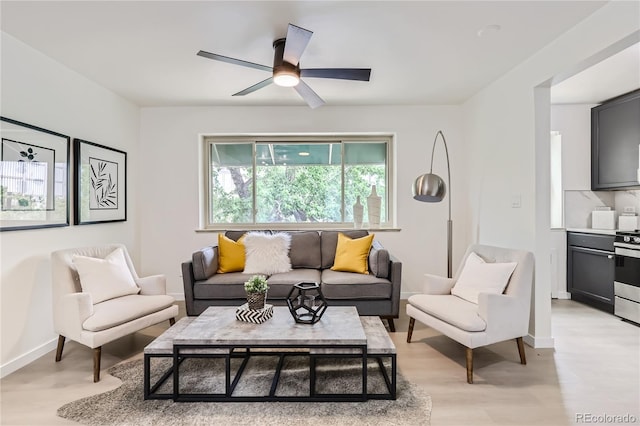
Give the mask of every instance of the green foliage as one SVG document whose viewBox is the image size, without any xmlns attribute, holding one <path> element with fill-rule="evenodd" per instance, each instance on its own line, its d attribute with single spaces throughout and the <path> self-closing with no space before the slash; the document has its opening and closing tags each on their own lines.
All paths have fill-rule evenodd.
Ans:
<svg viewBox="0 0 640 426">
<path fill-rule="evenodd" d="M 267 280 L 265 276 L 261 275 L 253 275 L 249 280 L 244 283 L 244 288 L 247 293 L 265 293 L 268 289 Z"/>
<path fill-rule="evenodd" d="M 342 214 L 342 169 L 340 165 L 294 166 L 258 166 L 256 170 L 256 223 L 346 222 L 353 221 L 352 207 L 359 195 L 362 203 L 366 206 L 366 197 L 371 193 L 371 184 L 377 184 L 377 193 L 385 200 L 386 196 L 385 165 L 349 165 L 345 167 L 344 198 L 344 218 Z M 213 167 L 211 171 L 210 200 L 211 221 L 215 223 L 252 223 L 252 175 L 250 167 L 221 168 Z M 382 206 L 381 221 L 386 219 L 384 200 Z"/>
</svg>

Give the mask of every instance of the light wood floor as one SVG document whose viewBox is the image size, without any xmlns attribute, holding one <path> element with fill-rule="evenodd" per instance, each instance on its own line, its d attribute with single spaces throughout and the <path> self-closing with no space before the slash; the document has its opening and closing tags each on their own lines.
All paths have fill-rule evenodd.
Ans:
<svg viewBox="0 0 640 426">
<path fill-rule="evenodd" d="M 397 347 L 399 368 L 404 376 L 423 387 L 433 398 L 432 425 L 565 425 L 581 423 L 576 416 L 590 414 L 596 416 L 635 415 L 635 422 L 640 424 L 640 328 L 609 315 L 572 301 L 553 301 L 553 325 L 554 349 L 534 349 L 526 346 L 527 366 L 520 365 L 515 341 L 497 344 L 475 350 L 475 384 L 466 384 L 464 347 L 417 322 L 411 345 L 406 343 L 407 318 L 402 305 L 401 317 L 396 323 L 397 333 L 390 333 Z M 102 379 L 97 385 L 92 382 L 92 357 L 89 349 L 74 342 L 67 342 L 61 363 L 54 363 L 54 351 L 1 380 L 1 406 L 0 419 L 2 425 L 48 425 L 77 424 L 57 417 L 55 413 L 58 407 L 75 399 L 116 388 L 120 381 L 106 374 L 106 369 L 124 360 L 141 356 L 141 349 L 168 326 L 168 322 L 103 346 Z M 425 424 L 421 419 L 416 419 L 416 425 Z M 181 303 L 181 316 L 185 312 Z"/>
</svg>

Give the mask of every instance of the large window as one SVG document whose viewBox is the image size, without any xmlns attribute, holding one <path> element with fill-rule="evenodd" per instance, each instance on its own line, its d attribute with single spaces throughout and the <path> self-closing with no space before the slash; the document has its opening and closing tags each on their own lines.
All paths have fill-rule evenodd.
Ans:
<svg viewBox="0 0 640 426">
<path fill-rule="evenodd" d="M 382 198 L 380 226 L 389 226 L 391 221 L 389 202 L 391 198 L 390 163 L 392 138 L 388 136 L 361 136 L 309 137 L 305 136 L 233 137 L 210 136 L 203 139 L 204 167 L 204 227 L 210 229 L 256 226 L 267 224 L 271 227 L 302 228 L 307 224 L 324 228 L 353 226 L 353 206 L 359 196 L 365 208 L 364 221 L 367 227 L 367 197 L 371 192 L 372 185 L 376 185 L 377 194 Z"/>
</svg>

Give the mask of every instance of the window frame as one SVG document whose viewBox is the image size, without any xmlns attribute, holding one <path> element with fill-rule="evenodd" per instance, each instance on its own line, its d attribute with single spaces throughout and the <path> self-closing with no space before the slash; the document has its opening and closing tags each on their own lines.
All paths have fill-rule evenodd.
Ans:
<svg viewBox="0 0 640 426">
<path fill-rule="evenodd" d="M 395 147 L 395 135 L 388 133 L 366 133 L 322 134 L 312 133 L 290 134 L 275 134 L 206 134 L 200 135 L 199 198 L 199 231 L 243 230 L 262 229 L 287 230 L 324 229 L 353 229 L 353 222 L 256 222 L 256 174 L 257 170 L 256 147 L 259 143 L 287 144 L 340 143 L 342 152 L 341 159 L 341 173 L 343 177 L 341 184 L 341 216 L 344 216 L 345 205 L 344 198 L 345 175 L 344 143 L 361 143 L 382 142 L 386 143 L 386 169 L 385 196 L 384 203 L 386 215 L 385 221 L 380 223 L 380 227 L 363 229 L 393 229 L 395 225 L 396 210 Z M 252 144 L 252 171 L 253 179 L 252 202 L 252 223 L 211 223 L 210 218 L 210 162 L 213 145 L 222 143 L 235 144 L 245 143 Z M 366 205 L 366 200 L 361 201 Z"/>
</svg>

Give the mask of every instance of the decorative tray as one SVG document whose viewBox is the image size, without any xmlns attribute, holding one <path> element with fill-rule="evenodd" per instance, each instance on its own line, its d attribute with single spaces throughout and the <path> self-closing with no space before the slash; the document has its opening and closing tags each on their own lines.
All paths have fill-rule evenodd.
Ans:
<svg viewBox="0 0 640 426">
<path fill-rule="evenodd" d="M 273 316 L 273 305 L 265 304 L 265 308 L 258 310 L 250 310 L 247 302 L 236 309 L 236 319 L 240 321 L 248 322 L 258 324 L 263 323 L 269 319 Z"/>
</svg>

